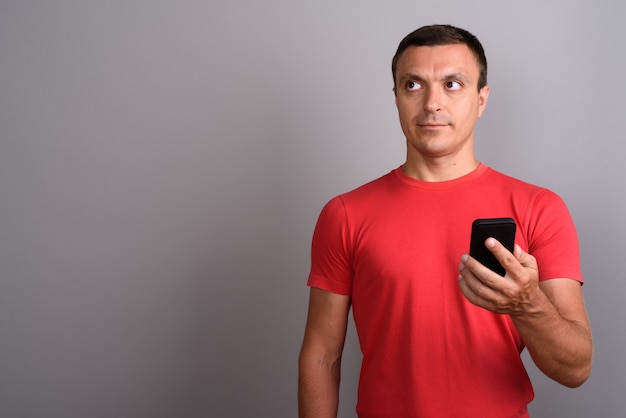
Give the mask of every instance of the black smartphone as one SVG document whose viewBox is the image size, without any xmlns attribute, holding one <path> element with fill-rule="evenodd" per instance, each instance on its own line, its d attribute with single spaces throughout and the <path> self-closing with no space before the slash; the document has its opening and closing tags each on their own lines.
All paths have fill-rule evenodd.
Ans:
<svg viewBox="0 0 626 418">
<path fill-rule="evenodd" d="M 470 243 L 470 255 L 484 265 L 500 275 L 505 276 L 506 272 L 494 255 L 485 247 L 485 240 L 490 237 L 495 238 L 506 248 L 513 253 L 516 228 L 515 221 L 511 218 L 485 218 L 483 219 L 476 219 L 472 224 L 472 229 Z"/>
</svg>

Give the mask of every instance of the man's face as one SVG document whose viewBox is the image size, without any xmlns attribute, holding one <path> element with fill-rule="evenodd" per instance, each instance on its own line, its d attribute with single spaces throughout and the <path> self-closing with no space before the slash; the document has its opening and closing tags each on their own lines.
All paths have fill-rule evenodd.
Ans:
<svg viewBox="0 0 626 418">
<path fill-rule="evenodd" d="M 473 157 L 473 134 L 475 124 L 486 106 L 489 90 L 488 85 L 478 91 L 479 66 L 470 49 L 465 44 L 410 47 L 403 52 L 398 61 L 396 72 L 397 85 L 394 90 L 402 129 L 407 139 L 407 162 L 444 157 Z"/>
</svg>

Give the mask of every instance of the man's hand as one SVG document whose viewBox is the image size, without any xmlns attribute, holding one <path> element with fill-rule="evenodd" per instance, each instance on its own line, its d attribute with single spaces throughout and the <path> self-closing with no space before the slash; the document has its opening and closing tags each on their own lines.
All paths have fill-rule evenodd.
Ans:
<svg viewBox="0 0 626 418">
<path fill-rule="evenodd" d="M 516 245 L 512 254 L 495 239 L 490 238 L 485 241 L 486 245 L 506 270 L 506 275 L 503 277 L 487 268 L 468 255 L 463 255 L 461 259 L 459 285 L 464 296 L 473 304 L 499 314 L 509 314 L 536 365 L 548 376 L 566 386 L 575 387 L 580 385 L 590 376 L 593 353 L 593 344 L 589 323 L 584 304 L 580 283 L 567 278 L 555 278 L 538 282 L 538 269 L 536 259 Z"/>
<path fill-rule="evenodd" d="M 530 313 L 535 311 L 534 304 L 541 295 L 541 291 L 538 284 L 538 270 L 535 258 L 521 249 L 519 245 L 515 245 L 514 252 L 509 252 L 503 245 L 493 238 L 488 238 L 485 243 L 487 247 L 494 255 L 507 272 L 505 278 L 484 266 L 468 255 L 463 255 L 461 259 L 459 283 L 462 292 L 471 303 L 496 313 L 515 315 Z"/>
</svg>

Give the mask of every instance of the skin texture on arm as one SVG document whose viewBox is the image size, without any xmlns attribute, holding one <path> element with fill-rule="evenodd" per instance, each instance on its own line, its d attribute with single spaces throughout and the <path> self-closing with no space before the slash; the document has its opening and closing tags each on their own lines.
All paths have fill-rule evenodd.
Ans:
<svg viewBox="0 0 626 418">
<path fill-rule="evenodd" d="M 299 358 L 298 401 L 299 418 L 336 418 L 338 407 L 341 360 L 346 334 L 349 310 L 351 305 L 351 297 L 336 294 L 316 288 L 311 288 L 310 295 L 308 316 L 303 343 Z"/>
<path fill-rule="evenodd" d="M 516 245 L 512 254 L 492 237 L 485 241 L 487 246 L 500 262 L 507 272 L 505 277 L 499 276 L 468 255 L 463 255 L 461 259 L 459 283 L 462 292 L 471 303 L 497 313 L 509 314 L 537 367 L 554 380 L 568 387 L 578 387 L 590 376 L 593 353 L 593 345 L 590 326 L 584 304 L 580 282 L 565 278 L 557 278 L 539 282 L 536 258 L 524 252 Z"/>
</svg>

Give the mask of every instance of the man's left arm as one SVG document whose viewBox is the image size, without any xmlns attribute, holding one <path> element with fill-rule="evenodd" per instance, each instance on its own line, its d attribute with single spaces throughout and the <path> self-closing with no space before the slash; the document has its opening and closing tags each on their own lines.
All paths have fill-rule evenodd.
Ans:
<svg viewBox="0 0 626 418">
<path fill-rule="evenodd" d="M 505 278 L 493 272 L 468 255 L 462 256 L 462 263 L 460 267 L 459 285 L 464 295 L 471 303 L 500 314 L 509 314 L 536 365 L 548 376 L 565 386 L 574 387 L 580 386 L 590 376 L 593 353 L 593 345 L 589 321 L 584 304 L 580 282 L 566 278 L 556 278 L 539 282 L 537 264 L 534 257 L 526 253 L 516 244 L 513 254 L 507 250 L 495 239 L 490 238 L 485 243 L 507 271 Z"/>
</svg>

